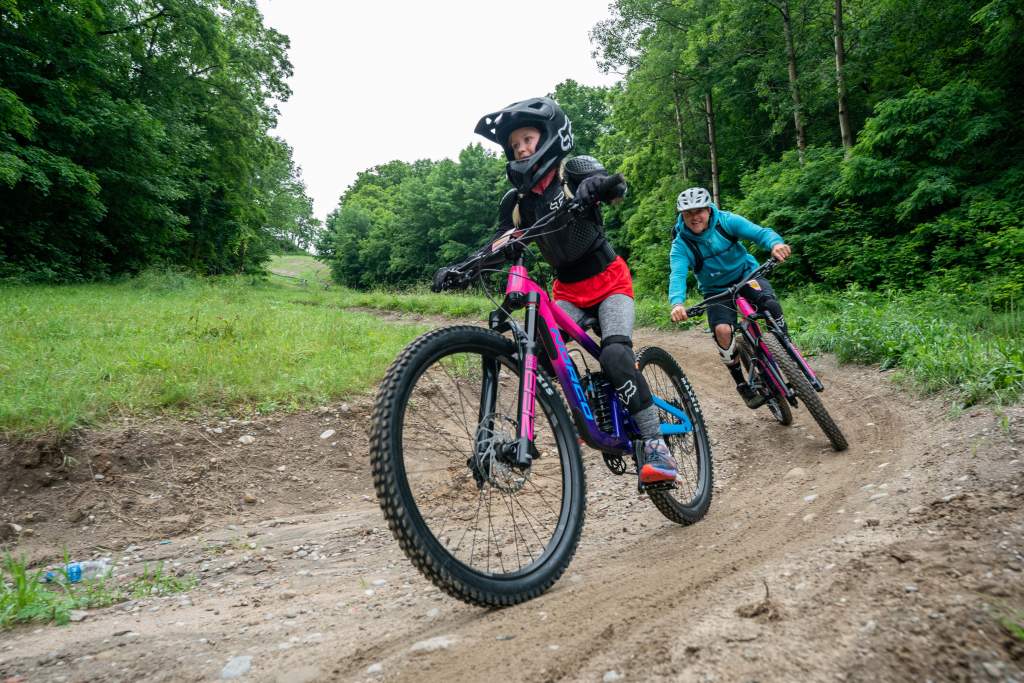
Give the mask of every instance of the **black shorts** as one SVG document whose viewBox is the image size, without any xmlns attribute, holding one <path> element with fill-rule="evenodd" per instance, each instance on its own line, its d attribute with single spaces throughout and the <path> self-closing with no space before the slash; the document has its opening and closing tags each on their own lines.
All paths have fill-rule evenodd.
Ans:
<svg viewBox="0 0 1024 683">
<path fill-rule="evenodd" d="M 713 331 L 717 325 L 726 324 L 734 326 L 737 321 L 737 314 L 734 301 L 709 305 L 706 314 L 709 327 Z M 763 278 L 757 278 L 755 281 L 757 289 L 749 283 L 742 288 L 739 293 L 743 297 L 757 309 L 763 309 L 763 303 L 766 298 L 777 299 L 775 292 L 769 282 Z"/>
</svg>

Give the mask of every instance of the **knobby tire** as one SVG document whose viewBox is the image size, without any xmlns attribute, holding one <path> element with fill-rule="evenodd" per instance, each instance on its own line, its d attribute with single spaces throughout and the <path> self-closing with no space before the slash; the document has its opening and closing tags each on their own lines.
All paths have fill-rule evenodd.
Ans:
<svg viewBox="0 0 1024 683">
<path fill-rule="evenodd" d="M 466 449 L 451 448 L 450 456 L 439 426 L 436 440 L 428 436 L 405 448 L 403 442 L 408 405 L 419 380 L 443 365 L 444 359 L 462 354 L 500 363 L 500 373 L 509 373 L 512 396 L 517 392 L 519 363 L 515 343 L 491 330 L 473 326 L 453 326 L 426 333 L 406 347 L 389 368 L 379 390 L 372 417 L 370 443 L 372 471 L 377 497 L 390 530 L 413 565 L 440 589 L 461 601 L 480 606 L 497 607 L 513 605 L 540 596 L 558 580 L 575 554 L 583 527 L 585 504 L 585 480 L 577 438 L 568 411 L 550 379 L 538 368 L 536 424 L 550 430 L 552 443 L 544 446 L 558 451 L 535 460 L 532 473 L 542 461 L 545 466 L 561 466 L 559 477 L 548 477 L 540 484 L 561 492 L 561 498 L 551 509 L 551 537 L 537 558 L 530 557 L 531 563 L 513 572 L 473 566 L 474 555 L 471 550 L 468 562 L 458 556 L 458 546 L 450 550 L 451 539 L 445 540 L 443 524 L 439 533 L 428 524 L 429 514 L 417 507 L 418 494 L 410 483 L 406 457 L 415 458 L 417 450 L 440 454 L 448 465 L 442 468 L 452 473 L 448 481 L 433 481 L 434 489 L 446 489 L 442 494 L 424 494 L 425 501 L 442 500 L 451 505 L 476 494 L 481 502 L 489 483 L 479 490 L 465 461 L 479 448 L 471 443 Z M 411 407 L 410 430 L 419 428 L 429 435 L 428 426 L 416 427 L 417 410 L 429 404 L 440 405 L 451 396 L 438 395 L 435 386 L 428 383 L 425 397 Z M 522 507 L 521 517 L 533 526 L 525 507 L 494 486 L 491 490 L 506 506 L 498 511 L 514 513 Z M 467 429 L 480 429 L 477 412 L 464 419 Z M 458 364 L 459 356 L 452 361 L 456 376 L 461 368 L 473 369 L 473 363 Z M 457 380 L 452 380 L 457 403 L 465 398 Z M 541 494 L 531 494 L 528 483 L 523 490 L 529 504 Z M 473 536 L 484 521 L 472 522 Z M 438 415 L 438 423 L 449 417 L 448 412 Z M 499 550 L 495 562 L 504 561 Z M 538 541 L 545 542 L 534 529 Z"/>
<path fill-rule="evenodd" d="M 680 477 L 677 481 L 677 488 L 670 490 L 652 490 L 648 492 L 650 499 L 662 514 L 671 521 L 683 525 L 693 524 L 704 517 L 710 506 L 713 493 L 713 462 L 710 442 L 696 395 L 682 370 L 671 354 L 658 347 L 646 347 L 637 354 L 637 365 L 641 372 L 654 367 L 660 370 L 668 381 L 658 381 L 650 371 L 645 375 L 652 392 L 684 411 L 693 425 L 693 431 L 687 434 L 673 435 L 665 437 L 679 468 Z M 659 419 L 664 422 L 675 422 L 674 418 L 659 409 Z"/>
<path fill-rule="evenodd" d="M 772 334 L 765 334 L 764 340 L 768 348 L 791 387 L 808 410 L 827 437 L 835 451 L 844 451 L 848 446 L 846 439 L 839 427 L 827 411 L 819 395 L 813 388 L 805 375 L 785 349 L 780 341 Z"/>
</svg>

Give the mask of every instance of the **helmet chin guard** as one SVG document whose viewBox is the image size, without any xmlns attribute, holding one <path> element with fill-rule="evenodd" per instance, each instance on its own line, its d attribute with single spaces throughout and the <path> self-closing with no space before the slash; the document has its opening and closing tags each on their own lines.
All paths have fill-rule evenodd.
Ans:
<svg viewBox="0 0 1024 683">
<path fill-rule="evenodd" d="M 571 123 L 557 103 L 545 96 L 516 102 L 481 118 L 475 128 L 475 132 L 502 146 L 507 159 L 506 171 L 509 180 L 521 195 L 527 192 L 571 151 L 574 142 L 571 127 Z M 535 127 L 541 133 L 538 147 L 531 156 L 517 160 L 507 140 L 513 131 L 525 127 Z"/>
</svg>

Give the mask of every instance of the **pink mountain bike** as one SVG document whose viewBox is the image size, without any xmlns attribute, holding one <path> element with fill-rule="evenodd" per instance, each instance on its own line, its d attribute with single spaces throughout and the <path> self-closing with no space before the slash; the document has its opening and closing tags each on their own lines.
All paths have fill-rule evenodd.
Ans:
<svg viewBox="0 0 1024 683">
<path fill-rule="evenodd" d="M 770 257 L 744 280 L 724 291 L 709 297 L 686 311 L 689 318 L 704 315 L 709 305 L 718 304 L 734 307 L 739 314 L 737 348 L 744 374 L 751 388 L 761 396 L 762 401 L 754 406 L 765 405 L 780 424 L 788 427 L 793 421 L 791 408 L 797 407 L 799 401 L 805 405 L 836 451 L 843 451 L 849 446 L 840 428 L 827 410 L 818 394 L 824 390 L 824 386 L 802 354 L 775 319 L 765 311 L 760 311 L 738 293 L 748 282 L 771 272 L 779 263 Z M 759 322 L 765 325 L 767 332 L 762 331 Z"/>
<path fill-rule="evenodd" d="M 567 201 L 521 234 L 509 234 L 450 270 L 445 286 L 460 287 L 479 280 L 509 259 L 504 301 L 489 315 L 489 329 L 461 324 L 426 333 L 403 350 L 388 371 L 378 395 L 372 420 L 371 457 L 376 493 L 390 528 L 410 561 L 437 586 L 457 599 L 483 606 L 512 605 L 540 595 L 556 582 L 575 554 L 584 521 L 585 487 L 580 441 L 601 452 L 608 468 L 617 475 L 636 474 L 643 445 L 637 427 L 598 366 L 599 344 L 548 298 L 547 292 L 530 278 L 524 263 L 525 244 L 570 217 L 580 207 Z M 661 432 L 680 467 L 676 481 L 640 489 L 668 519 L 685 526 L 701 519 L 710 507 L 713 484 L 711 448 L 696 395 L 676 361 L 664 350 L 648 346 L 636 357 L 660 411 Z M 510 316 L 516 309 L 526 312 L 522 324 Z M 580 346 L 570 353 L 565 344 L 573 340 Z"/>
</svg>

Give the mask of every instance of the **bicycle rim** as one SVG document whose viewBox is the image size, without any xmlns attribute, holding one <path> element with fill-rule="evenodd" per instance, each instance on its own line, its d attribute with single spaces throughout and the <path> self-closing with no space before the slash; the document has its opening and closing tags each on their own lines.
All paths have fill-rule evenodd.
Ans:
<svg viewBox="0 0 1024 683">
<path fill-rule="evenodd" d="M 428 341 L 417 350 L 417 341 L 402 356 L 412 356 L 401 371 L 385 381 L 395 400 L 382 403 L 381 423 L 393 437 L 389 447 L 375 448 L 375 458 L 385 458 L 392 466 L 390 478 L 375 465 L 375 481 L 389 522 L 407 554 L 425 575 L 454 596 L 480 605 L 512 604 L 531 597 L 554 583 L 572 557 L 582 524 L 583 482 L 578 450 L 566 410 L 544 376 L 538 373 L 534 463 L 524 472 L 510 467 L 502 449 L 517 438 L 518 367 L 508 340 L 480 328 L 450 328 L 426 335 Z M 493 404 L 481 408 L 481 397 L 488 382 L 496 389 Z M 493 382 L 486 378 L 491 367 Z"/>
<path fill-rule="evenodd" d="M 664 437 L 678 466 L 676 489 L 650 492 L 651 499 L 666 517 L 680 524 L 690 524 L 702 518 L 710 505 L 713 483 L 713 470 L 710 444 L 697 398 L 685 375 L 669 353 L 656 347 L 642 349 L 637 356 L 638 365 L 652 392 L 670 404 L 683 410 L 694 428 L 689 432 Z M 681 421 L 659 408 L 659 420 L 664 423 L 677 424 Z"/>
</svg>

